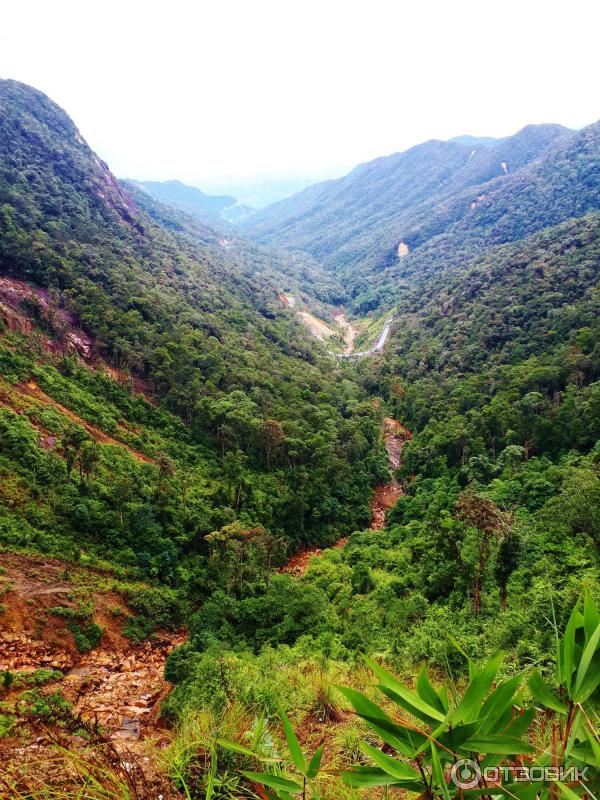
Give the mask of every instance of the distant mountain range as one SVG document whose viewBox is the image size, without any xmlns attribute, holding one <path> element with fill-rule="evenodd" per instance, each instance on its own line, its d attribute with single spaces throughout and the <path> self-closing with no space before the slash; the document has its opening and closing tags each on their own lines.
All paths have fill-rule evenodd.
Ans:
<svg viewBox="0 0 600 800">
<path fill-rule="evenodd" d="M 198 216 L 206 222 L 211 223 L 220 220 L 224 220 L 228 222 L 238 222 L 247 216 L 253 213 L 252 209 L 239 203 L 235 197 L 230 195 L 217 196 L 206 194 L 196 187 L 185 184 L 178 180 L 170 180 L 165 182 L 149 181 L 131 181 L 134 185 L 150 194 L 155 200 L 166 203 L 194 216 Z"/>
<path fill-rule="evenodd" d="M 293 195 L 314 184 L 315 180 L 307 178 L 294 178 L 286 179 L 264 178 L 266 179 L 225 185 L 226 194 L 213 194 L 175 179 L 162 182 L 156 181 L 128 181 L 129 185 L 134 185 L 151 195 L 158 202 L 165 203 L 200 219 L 208 224 L 223 223 L 241 224 L 254 215 L 256 211 Z M 216 185 L 212 191 L 221 192 L 223 188 Z"/>
<path fill-rule="evenodd" d="M 259 176 L 246 180 L 234 180 L 215 183 L 198 181 L 210 192 L 220 193 L 224 191 L 235 196 L 239 202 L 254 209 L 261 209 L 291 196 L 326 178 L 338 177 L 344 174 L 345 170 L 341 169 L 334 169 L 326 174 L 306 176 L 283 177 L 276 175 Z"/>
<path fill-rule="evenodd" d="M 555 124 L 528 126 L 514 135 L 497 141 L 466 137 L 451 141 L 431 140 L 403 152 L 362 164 L 343 178 L 320 183 L 261 211 L 244 222 L 244 232 L 260 242 L 309 253 L 342 283 L 357 314 L 394 303 L 402 296 L 406 282 L 461 264 L 497 245 L 517 241 L 530 234 L 600 208 L 600 123 L 576 132 Z"/>
</svg>

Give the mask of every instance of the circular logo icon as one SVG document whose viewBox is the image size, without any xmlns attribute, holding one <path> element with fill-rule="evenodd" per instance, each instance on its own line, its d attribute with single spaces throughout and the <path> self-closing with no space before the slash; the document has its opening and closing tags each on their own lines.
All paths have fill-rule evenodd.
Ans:
<svg viewBox="0 0 600 800">
<path fill-rule="evenodd" d="M 481 778 L 481 771 L 478 765 L 475 761 L 468 759 L 462 759 L 453 764 L 451 771 L 451 779 L 456 786 L 462 789 L 469 789 L 477 787 Z"/>
</svg>

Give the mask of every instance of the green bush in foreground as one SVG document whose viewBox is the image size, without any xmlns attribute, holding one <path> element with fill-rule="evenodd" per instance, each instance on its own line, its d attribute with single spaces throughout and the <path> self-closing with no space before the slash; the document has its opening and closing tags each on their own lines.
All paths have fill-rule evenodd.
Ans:
<svg viewBox="0 0 600 800">
<path fill-rule="evenodd" d="M 395 787 L 431 800 L 470 796 L 505 796 L 522 800 L 563 797 L 567 800 L 593 796 L 599 781 L 600 749 L 597 726 L 600 698 L 600 614 L 589 593 L 575 605 L 557 648 L 553 688 L 536 669 L 525 682 L 523 673 L 495 682 L 501 660 L 496 657 L 480 667 L 469 661 L 469 681 L 461 693 L 453 683 L 437 690 L 422 669 L 414 692 L 372 660 L 367 661 L 379 681 L 377 687 L 398 714 L 393 716 L 355 688 L 339 687 L 356 712 L 376 737 L 359 744 L 367 762 L 338 774 L 350 789 L 385 788 Z M 289 800 L 297 796 L 319 798 L 331 796 L 322 789 L 332 777 L 332 771 L 321 767 L 323 745 L 307 758 L 285 714 L 280 711 L 288 752 L 287 759 L 266 759 L 274 765 L 269 772 L 242 771 L 248 781 L 265 787 L 268 797 Z M 266 761 L 259 752 L 222 739 L 219 745 L 246 757 Z M 526 685 L 533 703 L 525 704 Z"/>
</svg>

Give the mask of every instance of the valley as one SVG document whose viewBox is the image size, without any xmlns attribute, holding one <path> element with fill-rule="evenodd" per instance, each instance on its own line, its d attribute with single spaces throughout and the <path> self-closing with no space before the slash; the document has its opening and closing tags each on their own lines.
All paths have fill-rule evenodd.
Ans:
<svg viewBox="0 0 600 800">
<path fill-rule="evenodd" d="M 371 800 L 412 796 L 435 800 L 463 797 L 449 776 L 460 758 L 539 763 L 548 756 L 596 769 L 599 686 L 600 501 L 600 122 L 577 131 L 557 125 L 529 125 L 512 136 L 434 140 L 373 161 L 249 214 L 230 195 L 210 196 L 179 181 L 119 181 L 88 145 L 68 115 L 46 95 L 17 81 L 0 79 L 0 796 L 9 800 L 107 800 L 275 798 Z M 529 784 L 520 799 L 585 800 L 592 791 L 553 784 L 547 793 Z"/>
<path fill-rule="evenodd" d="M 329 354 L 345 358 L 370 356 L 383 352 L 393 323 L 393 316 L 389 316 L 385 321 L 381 330 L 376 339 L 368 350 L 355 352 L 355 342 L 361 331 L 361 320 L 348 320 L 347 314 L 343 306 L 327 309 L 336 327 L 335 328 L 305 309 L 300 309 L 295 312 L 299 318 L 316 340 L 322 343 L 333 344 L 330 340 L 341 339 L 342 347 L 341 351 L 333 350 L 328 350 Z M 280 293 L 280 298 L 287 308 L 295 309 L 297 299 L 293 296 Z"/>
</svg>

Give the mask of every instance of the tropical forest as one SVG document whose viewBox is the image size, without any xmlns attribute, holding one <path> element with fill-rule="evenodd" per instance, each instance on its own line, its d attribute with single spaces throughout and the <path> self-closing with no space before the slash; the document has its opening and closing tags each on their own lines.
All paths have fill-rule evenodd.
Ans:
<svg viewBox="0 0 600 800">
<path fill-rule="evenodd" d="M 9 800 L 455 800 L 596 800 L 600 787 L 600 122 L 576 129 L 554 124 L 529 124 L 510 136 L 430 139 L 259 208 L 181 182 L 118 179 L 55 100 L 24 82 L 0 79 L 0 797 Z"/>
</svg>

